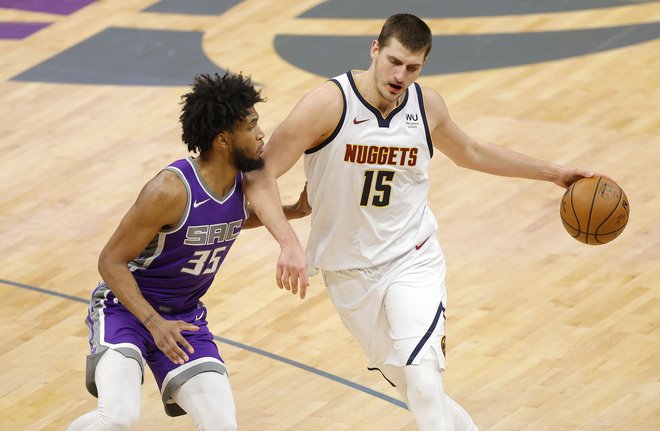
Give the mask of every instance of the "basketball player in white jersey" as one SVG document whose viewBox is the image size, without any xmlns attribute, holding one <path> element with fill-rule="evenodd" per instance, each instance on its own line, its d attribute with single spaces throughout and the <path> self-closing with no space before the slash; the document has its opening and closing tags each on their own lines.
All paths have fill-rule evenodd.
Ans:
<svg viewBox="0 0 660 431">
<path fill-rule="evenodd" d="M 281 253 L 277 268 L 277 284 L 304 297 L 308 282 L 307 260 L 312 271 L 321 270 L 331 298 L 344 324 L 362 346 L 368 357 L 370 369 L 377 369 L 404 397 L 421 431 L 477 430 L 475 423 L 461 407 L 445 395 L 441 375 L 445 367 L 444 346 L 446 297 L 444 255 L 435 234 L 436 220 L 426 202 L 429 189 L 428 164 L 435 150 L 439 150 L 460 166 L 493 174 L 551 181 L 564 188 L 580 178 L 593 176 L 592 172 L 563 167 L 517 153 L 500 146 L 476 140 L 465 134 L 451 119 L 444 101 L 436 91 L 416 83 L 430 52 L 432 36 L 429 27 L 415 15 L 399 14 L 389 17 L 370 49 L 372 62 L 367 71 L 351 70 L 328 81 L 306 94 L 274 133 L 264 153 L 265 169 L 246 174 L 246 193 L 258 216 L 281 245 Z M 312 209 L 311 229 L 306 256 L 296 236 L 282 213 L 276 179 L 290 168 L 303 154 L 308 185 L 308 196 Z"/>
</svg>

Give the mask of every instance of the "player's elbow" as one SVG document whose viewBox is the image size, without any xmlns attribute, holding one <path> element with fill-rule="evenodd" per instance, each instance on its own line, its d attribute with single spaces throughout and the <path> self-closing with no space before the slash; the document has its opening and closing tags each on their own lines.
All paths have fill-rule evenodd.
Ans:
<svg viewBox="0 0 660 431">
<path fill-rule="evenodd" d="M 486 159 L 481 148 L 478 144 L 463 147 L 449 158 L 459 167 L 476 170 L 481 170 L 487 160 Z"/>
<path fill-rule="evenodd" d="M 112 253 L 105 247 L 101 252 L 98 259 L 97 263 L 97 267 L 98 271 L 102 278 L 102 279 L 107 280 L 112 272 L 112 268 L 116 265 L 116 259 L 113 259 Z"/>
<path fill-rule="evenodd" d="M 450 159 L 457 166 L 463 168 L 469 168 L 469 169 L 473 168 L 475 163 L 474 160 L 466 150 L 462 152 L 448 155 Z"/>
<path fill-rule="evenodd" d="M 105 279 L 108 272 L 108 263 L 107 252 L 106 254 L 104 249 L 99 256 L 97 263 L 97 268 L 99 273 L 103 279 Z"/>
</svg>

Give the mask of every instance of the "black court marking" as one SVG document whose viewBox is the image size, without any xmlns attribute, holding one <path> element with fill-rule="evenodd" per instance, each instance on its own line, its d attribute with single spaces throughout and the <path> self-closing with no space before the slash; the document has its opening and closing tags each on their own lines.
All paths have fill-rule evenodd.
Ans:
<svg viewBox="0 0 660 431">
<path fill-rule="evenodd" d="M 206 56 L 202 49 L 202 32 L 155 30 L 113 27 L 105 30 L 12 78 L 16 81 L 34 81 L 43 82 L 130 85 L 188 86 L 195 75 L 202 73 L 217 73 L 224 74 L 224 70 L 220 68 Z"/>
<path fill-rule="evenodd" d="M 533 14 L 576 11 L 633 5 L 653 2 L 655 0 L 569 0 L 555 1 L 485 0 L 455 0 L 451 1 L 425 0 L 389 0 L 385 2 L 369 0 L 328 0 L 307 11 L 299 16 L 304 18 L 377 19 L 384 19 L 396 13 L 405 12 L 414 14 L 424 18 L 484 17 L 491 16 Z"/>
<path fill-rule="evenodd" d="M 574 30 L 466 35 L 442 35 L 433 37 L 433 47 L 423 71 L 423 75 L 458 73 L 532 64 L 563 59 L 615 49 L 653 40 L 660 37 L 660 23 L 646 23 L 633 25 Z M 274 43 L 276 50 L 281 57 L 293 65 L 310 72 L 326 77 L 332 77 L 352 68 L 365 69 L 369 66 L 370 59 L 368 53 L 371 43 L 377 36 L 358 36 L 292 35 L 282 34 L 276 36 Z"/>
<path fill-rule="evenodd" d="M 214 336 L 214 339 L 222 343 L 236 347 L 292 366 L 360 391 L 405 409 L 407 408 L 406 404 L 397 399 L 341 377 L 332 374 L 285 357 L 239 342 L 222 337 Z M 62 298 L 81 303 L 88 304 L 89 300 L 87 299 L 50 290 L 24 284 L 3 279 L 0 279 L 0 284 L 3 284 Z"/>
<path fill-rule="evenodd" d="M 223 68 L 207 57 L 202 47 L 203 31 L 177 31 L 111 27 L 12 78 L 17 81 L 110 85 L 188 86 L 195 75 L 202 73 L 224 73 Z M 660 38 L 660 22 L 624 26 L 557 31 L 459 35 L 440 35 L 433 38 L 433 50 L 423 72 L 427 75 L 468 72 L 523 65 L 574 57 L 623 47 Z M 567 0 L 552 2 L 509 0 L 465 0 L 441 3 L 434 0 L 377 2 L 373 1 L 333 0 L 323 2 L 300 17 L 345 18 L 347 31 L 354 25 L 350 18 L 383 18 L 401 10 L 416 13 L 425 18 L 439 17 L 508 15 L 568 11 L 648 3 L 652 0 Z M 369 64 L 368 50 L 374 35 L 368 37 L 340 35 L 291 35 L 276 35 L 274 42 L 277 52 L 284 60 L 304 70 L 326 77 L 331 77 L 351 68 L 366 68 Z M 145 13 L 158 12 L 221 16 L 243 0 L 163 0 L 141 11 Z"/>
<path fill-rule="evenodd" d="M 183 1 L 179 0 L 163 0 L 143 10 L 149 12 L 176 13 L 184 14 L 207 15 L 221 15 L 236 5 L 241 3 L 245 0 L 187 0 Z"/>
</svg>

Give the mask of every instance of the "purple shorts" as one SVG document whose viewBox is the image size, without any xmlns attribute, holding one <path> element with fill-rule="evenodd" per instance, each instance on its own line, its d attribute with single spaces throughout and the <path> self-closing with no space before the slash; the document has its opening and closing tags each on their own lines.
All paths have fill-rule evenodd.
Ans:
<svg viewBox="0 0 660 431">
<path fill-rule="evenodd" d="M 185 321 L 199 327 L 199 331 L 183 331 L 182 334 L 193 348 L 195 353 L 187 353 L 189 360 L 182 365 L 173 363 L 156 345 L 151 334 L 137 318 L 121 304 L 104 283 L 100 283 L 92 295 L 89 311 L 86 321 L 89 331 L 90 354 L 87 360 L 87 388 L 92 395 L 98 396 L 94 375 L 96 365 L 105 351 L 112 348 L 127 357 L 135 359 L 143 369 L 145 361 L 151 370 L 159 387 L 167 414 L 174 417 L 186 413 L 170 399 L 172 393 L 193 376 L 203 372 L 217 372 L 224 374 L 226 369 L 213 338 L 213 334 L 209 331 L 206 319 L 206 308 L 200 303 L 197 308 L 187 312 L 178 314 L 162 315 L 165 319 Z"/>
</svg>

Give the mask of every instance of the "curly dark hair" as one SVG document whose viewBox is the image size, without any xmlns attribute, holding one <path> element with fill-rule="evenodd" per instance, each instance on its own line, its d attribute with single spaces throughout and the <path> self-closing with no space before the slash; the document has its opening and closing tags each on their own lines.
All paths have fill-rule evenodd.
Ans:
<svg viewBox="0 0 660 431">
<path fill-rule="evenodd" d="M 182 140 L 187 146 L 189 151 L 196 152 L 201 155 L 207 152 L 212 146 L 213 141 L 220 132 L 227 131 L 231 132 L 236 123 L 244 119 L 249 114 L 249 109 L 259 102 L 265 101 L 254 87 L 250 78 L 240 74 L 236 75 L 226 72 L 223 77 L 216 73 L 212 76 L 208 74 L 201 74 L 196 76 L 192 85 L 192 91 L 181 97 L 183 106 L 180 121 L 183 129 Z"/>
</svg>

